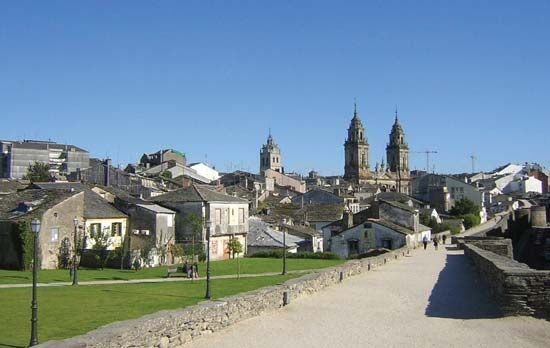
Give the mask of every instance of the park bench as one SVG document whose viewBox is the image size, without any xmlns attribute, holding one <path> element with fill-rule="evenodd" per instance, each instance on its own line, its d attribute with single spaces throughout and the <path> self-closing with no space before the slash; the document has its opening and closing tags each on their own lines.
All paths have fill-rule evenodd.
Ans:
<svg viewBox="0 0 550 348">
<path fill-rule="evenodd" d="M 178 271 L 177 265 L 169 265 L 167 271 L 167 276 L 168 278 L 172 276 L 176 276 L 177 274 L 177 269 Z"/>
</svg>

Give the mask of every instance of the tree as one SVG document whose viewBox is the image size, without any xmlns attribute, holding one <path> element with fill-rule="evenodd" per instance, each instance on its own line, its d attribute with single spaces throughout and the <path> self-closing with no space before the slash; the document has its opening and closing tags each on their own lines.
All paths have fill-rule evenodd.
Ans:
<svg viewBox="0 0 550 348">
<path fill-rule="evenodd" d="M 228 244 L 228 247 L 229 251 L 233 258 L 237 257 L 237 277 L 239 280 L 240 276 L 240 260 L 238 256 L 239 254 L 243 252 L 243 247 L 242 243 L 238 239 L 233 236 L 230 240 Z"/>
<path fill-rule="evenodd" d="M 460 217 L 464 220 L 464 227 L 467 229 L 479 225 L 481 221 L 480 214 L 481 208 L 472 201 L 466 198 L 465 198 L 456 202 L 450 212 L 452 216 L 453 215 Z"/>
<path fill-rule="evenodd" d="M 191 249 L 191 254 L 194 262 L 195 258 L 195 241 L 198 236 L 202 233 L 204 223 L 202 217 L 195 213 L 191 213 L 184 219 L 184 223 L 189 229 L 191 233 L 191 242 L 192 240 Z"/>
<path fill-rule="evenodd" d="M 167 170 L 161 173 L 162 178 L 163 177 L 170 179 L 172 178 L 172 173 L 169 171 Z"/>
<path fill-rule="evenodd" d="M 95 257 L 101 269 L 105 268 L 107 262 L 109 258 L 108 247 L 112 244 L 107 233 L 103 233 L 103 231 L 98 231 L 97 233 L 91 234 L 91 240 L 93 241 L 92 250 L 96 251 Z"/>
<path fill-rule="evenodd" d="M 183 248 L 182 245 L 178 244 L 171 244 L 169 247 L 169 253 L 171 254 L 172 258 L 172 260 L 185 256 L 185 253 Z"/>
<path fill-rule="evenodd" d="M 23 178 L 29 180 L 32 182 L 43 182 L 50 181 L 51 176 L 49 172 L 50 168 L 49 164 L 40 162 L 35 162 L 28 166 L 27 173 Z"/>
<path fill-rule="evenodd" d="M 472 201 L 466 198 L 464 198 L 454 203 L 455 204 L 450 211 L 450 214 L 456 216 L 462 216 L 468 214 L 470 214 L 479 215 L 480 211 L 480 207 L 478 206 Z"/>
</svg>

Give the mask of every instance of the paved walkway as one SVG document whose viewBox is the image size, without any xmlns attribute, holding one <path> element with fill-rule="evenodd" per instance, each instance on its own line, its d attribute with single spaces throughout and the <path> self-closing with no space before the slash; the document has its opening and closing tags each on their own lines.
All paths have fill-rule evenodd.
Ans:
<svg viewBox="0 0 550 348">
<path fill-rule="evenodd" d="M 118 280 L 83 281 L 79 281 L 79 286 L 94 285 L 128 284 L 151 283 L 174 282 L 179 282 L 183 281 L 190 282 L 194 280 L 184 277 L 172 277 L 170 278 L 156 278 L 140 279 Z M 71 286 L 72 282 L 53 282 L 49 283 L 38 283 L 37 287 L 56 287 Z M 270 276 L 280 275 L 282 272 L 268 272 L 270 273 L 247 274 L 241 274 L 240 277 L 243 278 Z M 0 284 L 0 289 L 7 288 L 25 288 L 32 287 L 32 283 L 23 283 L 21 284 Z M 212 276 L 211 279 L 230 279 L 237 278 L 237 274 L 232 274 L 228 275 Z M 309 269 L 307 270 L 303 270 L 287 271 L 291 274 L 312 272 L 317 269 Z M 195 281 L 207 279 L 205 277 L 194 278 Z"/>
<path fill-rule="evenodd" d="M 477 280 L 472 268 L 461 251 L 451 250 L 440 246 L 438 252 L 431 247 L 426 251 L 419 249 L 414 251 L 411 257 L 403 258 L 365 274 L 346 279 L 343 284 L 331 287 L 317 294 L 294 301 L 283 309 L 244 321 L 226 329 L 198 339 L 188 346 L 195 348 L 226 347 L 253 348 L 278 347 L 471 347 L 548 347 L 550 340 L 550 322 L 528 317 L 500 317 L 497 308 L 489 296 L 484 285 Z"/>
</svg>

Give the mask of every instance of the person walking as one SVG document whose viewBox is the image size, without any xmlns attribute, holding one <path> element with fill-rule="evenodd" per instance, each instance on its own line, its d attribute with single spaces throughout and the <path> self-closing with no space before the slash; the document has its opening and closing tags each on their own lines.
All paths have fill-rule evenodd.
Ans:
<svg viewBox="0 0 550 348">
<path fill-rule="evenodd" d="M 446 244 L 446 235 L 443 235 L 442 238 L 442 244 Z"/>
<path fill-rule="evenodd" d="M 433 242 L 435 250 L 438 250 L 438 237 L 435 237 L 433 240 Z"/>
<path fill-rule="evenodd" d="M 428 240 L 427 236 L 424 236 L 423 239 L 424 250 L 426 250 L 428 242 Z"/>
<path fill-rule="evenodd" d="M 198 264 L 199 263 L 195 262 L 192 267 L 193 269 L 193 276 L 196 278 L 200 277 L 199 276 Z"/>
</svg>

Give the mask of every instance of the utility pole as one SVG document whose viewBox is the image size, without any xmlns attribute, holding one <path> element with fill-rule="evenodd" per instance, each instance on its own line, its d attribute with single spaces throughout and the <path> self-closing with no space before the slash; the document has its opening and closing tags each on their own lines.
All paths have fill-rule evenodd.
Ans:
<svg viewBox="0 0 550 348">
<path fill-rule="evenodd" d="M 469 157 L 471 158 L 472 166 L 472 174 L 475 173 L 475 160 L 477 160 L 477 157 L 473 154 Z"/>
</svg>

